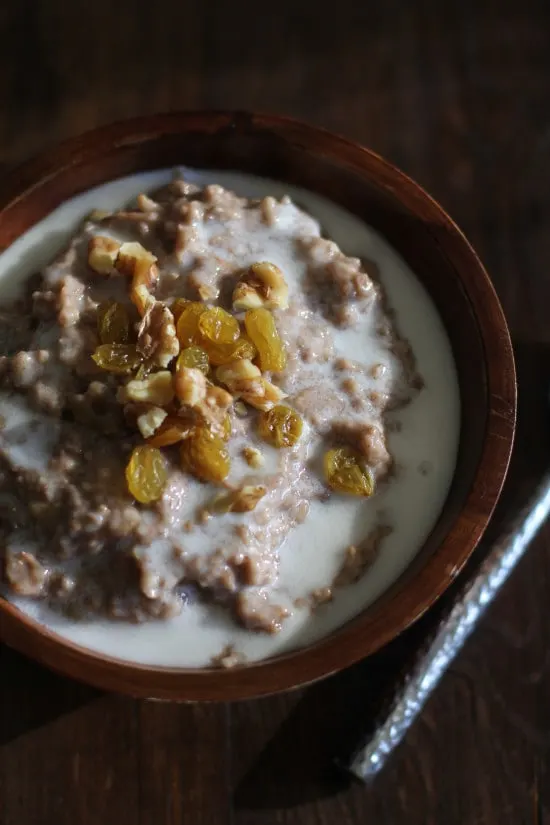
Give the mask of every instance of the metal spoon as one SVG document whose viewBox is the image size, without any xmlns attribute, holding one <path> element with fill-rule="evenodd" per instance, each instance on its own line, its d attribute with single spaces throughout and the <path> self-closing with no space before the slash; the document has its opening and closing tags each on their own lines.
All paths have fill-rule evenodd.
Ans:
<svg viewBox="0 0 550 825">
<path fill-rule="evenodd" d="M 525 506 L 492 549 L 486 559 L 466 583 L 436 632 L 412 663 L 404 684 L 400 684 L 389 704 L 389 711 L 371 725 L 347 758 L 337 760 L 338 765 L 365 783 L 380 771 L 388 757 L 402 740 L 451 663 L 459 652 L 480 618 L 516 565 L 550 513 L 550 472 L 543 479 Z"/>
</svg>

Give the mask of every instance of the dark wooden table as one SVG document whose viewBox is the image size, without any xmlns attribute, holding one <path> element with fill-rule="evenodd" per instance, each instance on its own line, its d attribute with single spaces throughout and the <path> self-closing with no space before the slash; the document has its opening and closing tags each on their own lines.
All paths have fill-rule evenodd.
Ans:
<svg viewBox="0 0 550 825">
<path fill-rule="evenodd" d="M 58 139 L 112 120 L 154 111 L 193 107 L 255 108 L 291 114 L 356 138 L 388 157 L 422 183 L 453 215 L 486 261 L 509 317 L 517 353 L 520 384 L 520 431 L 513 469 L 492 532 L 532 486 L 550 459 L 545 399 L 550 377 L 550 7 L 548 0 L 422 0 L 418 2 L 337 0 L 322 13 L 320 3 L 285 0 L 265 6 L 248 0 L 230 2 L 107 0 L 2 0 L 0 14 L 0 163 L 13 164 Z M 370 788 L 340 786 L 330 773 L 330 756 L 349 717 L 347 698 L 368 687 L 361 665 L 320 685 L 280 697 L 228 706 L 173 706 L 106 695 L 54 675 L 0 646 L 0 825 L 295 825 L 363 824 L 368 825 L 548 825 L 550 817 L 550 526 L 542 533 L 392 761 Z"/>
</svg>

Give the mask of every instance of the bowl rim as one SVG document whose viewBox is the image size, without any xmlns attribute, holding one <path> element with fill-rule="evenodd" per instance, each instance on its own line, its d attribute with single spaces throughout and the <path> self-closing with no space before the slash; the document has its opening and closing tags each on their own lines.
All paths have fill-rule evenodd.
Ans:
<svg viewBox="0 0 550 825">
<path fill-rule="evenodd" d="M 504 483 L 513 446 L 516 416 L 516 381 L 513 351 L 506 320 L 492 283 L 480 259 L 459 228 L 438 203 L 411 178 L 373 151 L 345 137 L 285 116 L 226 111 L 203 110 L 145 116 L 106 125 L 67 140 L 16 167 L 0 180 L 0 222 L 5 211 L 57 176 L 129 143 L 146 143 L 165 134 L 176 134 L 201 129 L 209 133 L 252 125 L 255 129 L 272 130 L 291 142 L 339 164 L 372 178 L 378 187 L 390 189 L 407 210 L 420 217 L 436 244 L 440 230 L 452 239 L 456 260 L 452 261 L 474 310 L 484 351 L 488 385 L 487 421 L 481 456 L 465 503 L 436 552 L 414 574 L 415 598 L 412 606 L 395 594 L 377 609 L 376 603 L 360 616 L 313 644 L 239 669 L 188 669 L 143 665 L 100 654 L 64 639 L 21 612 L 15 605 L 0 597 L 0 640 L 59 672 L 104 689 L 147 698 L 182 701 L 224 701 L 258 697 L 305 685 L 327 676 L 371 654 L 405 630 L 431 606 L 456 577 L 478 543 L 490 519 Z M 451 536 L 458 532 L 463 538 L 462 549 L 455 546 L 451 558 L 446 550 Z"/>
</svg>

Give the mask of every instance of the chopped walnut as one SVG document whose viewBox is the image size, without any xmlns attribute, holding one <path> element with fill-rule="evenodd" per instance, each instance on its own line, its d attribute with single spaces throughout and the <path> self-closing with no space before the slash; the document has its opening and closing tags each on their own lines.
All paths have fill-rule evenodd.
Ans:
<svg viewBox="0 0 550 825">
<path fill-rule="evenodd" d="M 120 388 L 118 394 L 118 400 L 122 403 L 130 401 L 150 404 L 161 407 L 168 405 L 174 399 L 174 391 L 172 379 L 172 374 L 168 371 L 162 371 L 151 374 L 142 380 L 134 379 L 129 381 L 125 386 Z"/>
<path fill-rule="evenodd" d="M 274 385 L 262 376 L 260 369 L 253 364 L 249 359 L 241 359 L 225 366 L 217 367 L 216 376 L 220 382 L 226 384 L 231 391 L 252 406 L 260 410 L 267 410 L 287 396 L 279 387 Z"/>
<path fill-rule="evenodd" d="M 199 284 L 197 287 L 197 291 L 201 300 L 205 302 L 210 301 L 216 300 L 219 294 L 219 290 L 211 285 L 203 284 Z"/>
<path fill-rule="evenodd" d="M 138 242 L 127 242 L 120 245 L 116 261 L 116 270 L 127 277 L 134 277 L 137 270 L 147 267 L 147 268 L 156 263 L 157 259 L 154 255 L 147 250 Z"/>
<path fill-rule="evenodd" d="M 252 511 L 260 500 L 265 496 L 267 489 L 264 485 L 246 485 L 237 490 L 222 494 L 215 499 L 210 508 L 211 512 L 216 513 L 220 513 L 235 512 L 240 513 Z"/>
<path fill-rule="evenodd" d="M 249 391 L 241 393 L 241 397 L 252 406 L 261 411 L 267 411 L 280 401 L 286 397 L 286 394 L 278 387 L 263 377 L 260 379 L 260 392 L 255 388 Z"/>
<path fill-rule="evenodd" d="M 224 420 L 234 397 L 224 389 L 209 383 L 203 373 L 195 368 L 181 367 L 176 370 L 174 381 L 175 392 L 178 398 L 183 404 L 192 408 L 198 413 L 214 433 L 223 436 L 224 432 Z"/>
<path fill-rule="evenodd" d="M 373 424 L 366 427 L 360 436 L 358 445 L 360 450 L 365 456 L 370 466 L 376 466 L 380 468 L 380 474 L 390 468 L 392 460 L 386 445 L 384 432 L 381 427 Z"/>
<path fill-rule="evenodd" d="M 112 273 L 121 247 L 120 243 L 107 236 L 95 236 L 90 239 L 88 247 L 88 263 L 91 268 L 99 274 L 108 275 Z"/>
<path fill-rule="evenodd" d="M 234 289 L 232 300 L 234 310 L 238 311 L 262 307 L 267 309 L 288 308 L 288 286 L 280 269 L 274 264 L 267 262 L 259 262 L 251 265 Z"/>
<path fill-rule="evenodd" d="M 179 354 L 180 346 L 177 338 L 174 317 L 169 308 L 161 302 L 155 301 L 148 305 L 139 327 L 138 334 L 137 349 L 147 359 L 164 368 L 168 367 L 171 361 Z"/>
<path fill-rule="evenodd" d="M 206 395 L 203 403 L 199 405 L 198 409 L 204 420 L 213 432 L 223 436 L 225 432 L 224 428 L 224 424 L 227 412 L 233 401 L 233 396 L 222 388 L 214 385 L 208 385 Z"/>
<path fill-rule="evenodd" d="M 183 404 L 193 407 L 198 405 L 205 400 L 207 389 L 207 379 L 201 370 L 190 367 L 178 367 L 175 374 L 174 381 L 174 386 L 176 395 Z"/>
<path fill-rule="evenodd" d="M 166 411 L 159 407 L 154 406 L 137 417 L 137 426 L 141 434 L 144 438 L 148 438 L 153 435 L 163 422 L 167 415 Z"/>
<path fill-rule="evenodd" d="M 231 362 L 230 364 L 218 367 L 216 371 L 216 376 L 221 382 L 226 384 L 232 391 L 239 393 L 243 387 L 246 388 L 247 382 L 261 378 L 261 370 L 248 359 L 241 359 Z"/>
<path fill-rule="evenodd" d="M 149 290 L 158 279 L 158 269 L 156 265 L 157 258 L 149 252 L 139 242 L 129 242 L 121 245 L 115 265 L 117 270 L 122 274 L 132 278 L 132 284 L 130 292 L 130 298 L 142 316 L 143 316 L 154 299 Z"/>
<path fill-rule="evenodd" d="M 246 485 L 232 494 L 231 510 L 234 512 L 248 512 L 254 509 L 259 501 L 265 496 L 267 489 L 264 485 Z"/>
</svg>

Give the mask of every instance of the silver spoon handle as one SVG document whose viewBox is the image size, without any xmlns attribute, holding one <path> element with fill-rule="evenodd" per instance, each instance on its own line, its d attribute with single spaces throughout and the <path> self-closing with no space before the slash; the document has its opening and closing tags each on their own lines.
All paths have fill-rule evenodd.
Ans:
<svg viewBox="0 0 550 825">
<path fill-rule="evenodd" d="M 405 684 L 401 684 L 389 707 L 389 711 L 378 723 L 376 730 L 361 744 L 345 767 L 360 780 L 367 781 L 382 768 L 388 756 L 401 741 L 423 707 L 442 676 L 463 645 L 481 616 L 511 572 L 550 513 L 550 472 L 544 478 L 533 495 L 494 547 L 478 570 L 459 595 L 450 611 L 445 617 L 427 647 L 423 649 L 407 677 Z"/>
</svg>

